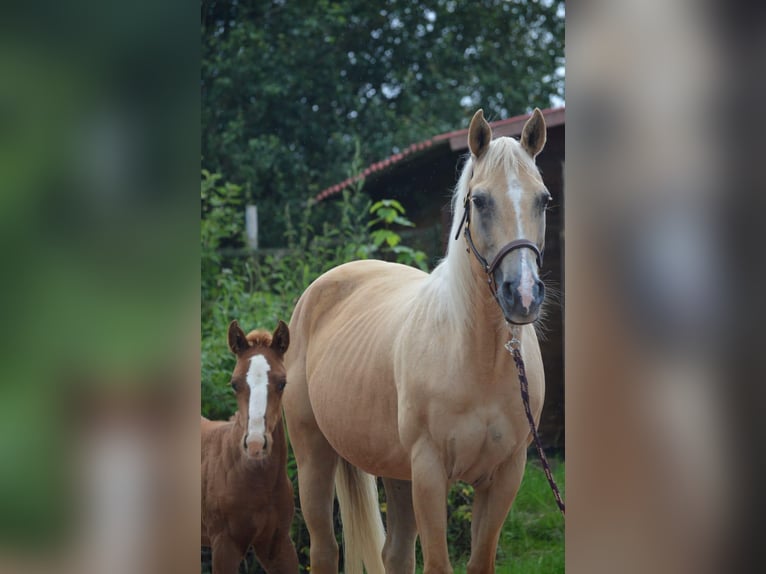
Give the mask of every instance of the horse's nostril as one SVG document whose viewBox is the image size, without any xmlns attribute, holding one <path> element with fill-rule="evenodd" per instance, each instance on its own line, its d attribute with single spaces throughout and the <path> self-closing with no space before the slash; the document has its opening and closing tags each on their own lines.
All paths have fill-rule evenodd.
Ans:
<svg viewBox="0 0 766 574">
<path fill-rule="evenodd" d="M 268 437 L 264 437 L 263 447 L 262 450 L 267 450 L 268 446 Z"/>
<path fill-rule="evenodd" d="M 514 299 L 513 292 L 513 284 L 509 281 L 504 281 L 501 286 L 501 295 L 508 303 L 512 303 Z"/>
</svg>

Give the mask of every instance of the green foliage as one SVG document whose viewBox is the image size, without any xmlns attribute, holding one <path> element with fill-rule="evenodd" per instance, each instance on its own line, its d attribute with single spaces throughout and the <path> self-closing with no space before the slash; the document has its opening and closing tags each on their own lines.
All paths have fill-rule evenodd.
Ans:
<svg viewBox="0 0 766 574">
<path fill-rule="evenodd" d="M 237 237 L 242 234 L 242 226 L 240 222 L 239 209 L 242 202 L 240 195 L 241 188 L 231 183 L 220 183 L 222 176 L 203 169 L 201 184 L 201 206 L 202 212 L 200 236 L 201 242 L 201 278 L 202 298 L 203 302 L 214 300 L 222 289 L 219 283 L 226 280 L 222 265 L 222 257 L 219 250 L 223 242 Z"/>
<path fill-rule="evenodd" d="M 422 251 L 401 244 L 401 236 L 389 227 L 393 224 L 408 227 L 414 227 L 413 223 L 404 216 L 405 211 L 403 207 L 397 200 L 386 199 L 375 202 L 368 210 L 373 217 L 367 225 L 372 229 L 370 236 L 375 247 L 384 255 L 393 255 L 393 260 L 400 263 L 418 267 L 424 271 L 428 271 L 427 260 L 427 255 Z"/>
<path fill-rule="evenodd" d="M 233 2 L 204 0 L 202 4 L 202 126 L 203 166 L 239 184 L 248 201 L 257 201 L 264 218 L 265 247 L 278 245 L 284 223 L 284 201 L 311 196 L 346 177 L 345 158 L 352 156 L 356 140 L 364 142 L 362 165 L 382 159 L 409 144 L 443 132 L 465 127 L 476 108 L 483 107 L 488 118 L 499 119 L 522 113 L 535 106 L 550 107 L 552 96 L 563 97 L 563 77 L 557 73 L 564 65 L 564 33 L 563 2 L 510 2 L 502 0 L 453 1 L 391 0 L 381 3 L 352 0 Z"/>
<path fill-rule="evenodd" d="M 498 573 L 519 574 L 556 574 L 565 572 L 564 537 L 564 520 L 559 511 L 544 473 L 533 452 L 528 462 L 523 482 L 510 514 L 501 533 L 497 557 L 499 566 Z M 565 500 L 565 468 L 564 461 L 553 459 L 551 463 L 554 478 Z"/>
<path fill-rule="evenodd" d="M 326 206 L 325 220 L 317 232 L 311 222 L 315 205 L 308 201 L 299 215 L 297 223 L 288 206 L 285 210 L 287 249 L 251 252 L 241 249 L 224 258 L 220 246 L 234 242 L 242 235 L 243 219 L 239 206 L 239 187 L 221 182 L 221 175 L 203 171 L 202 186 L 202 408 L 204 416 L 226 420 L 234 411 L 236 406 L 228 384 L 235 361 L 226 344 L 226 331 L 231 320 L 237 319 L 246 331 L 257 327 L 273 329 L 279 319 L 288 322 L 297 299 L 313 280 L 331 268 L 351 260 L 368 257 L 376 249 L 370 238 L 368 223 L 369 200 L 356 188 L 345 190 L 341 200 Z"/>
</svg>

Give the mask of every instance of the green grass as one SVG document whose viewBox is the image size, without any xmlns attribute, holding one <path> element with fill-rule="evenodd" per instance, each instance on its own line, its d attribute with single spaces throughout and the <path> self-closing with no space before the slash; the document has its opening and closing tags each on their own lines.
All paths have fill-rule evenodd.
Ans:
<svg viewBox="0 0 766 574">
<path fill-rule="evenodd" d="M 558 509 L 554 498 L 536 455 L 530 454 L 522 485 L 501 533 L 496 560 L 496 574 L 556 574 L 565 572 L 564 535 L 564 520 Z M 551 459 L 551 464 L 555 480 L 565 500 L 565 475 L 564 462 L 559 459 Z M 469 556 L 461 556 L 453 560 L 454 574 L 465 574 Z M 417 572 L 422 574 L 422 566 L 418 565 Z"/>
</svg>

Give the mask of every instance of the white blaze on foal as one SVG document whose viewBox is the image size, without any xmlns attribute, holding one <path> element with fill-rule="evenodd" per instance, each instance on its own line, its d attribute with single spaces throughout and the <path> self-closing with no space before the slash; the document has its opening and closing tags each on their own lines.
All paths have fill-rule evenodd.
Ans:
<svg viewBox="0 0 766 574">
<path fill-rule="evenodd" d="M 265 418 L 268 399 L 268 375 L 270 368 L 268 363 L 264 356 L 260 355 L 256 355 L 251 358 L 247 376 L 247 380 L 250 390 L 250 395 L 248 409 L 248 433 L 246 441 L 249 445 L 250 441 L 255 441 L 263 446 L 265 442 Z"/>
<path fill-rule="evenodd" d="M 524 308 L 528 311 L 533 302 L 533 289 L 535 285 L 535 280 L 532 273 L 532 269 L 529 263 L 527 250 L 521 250 L 520 256 L 521 276 L 517 290 L 521 298 L 521 302 Z M 519 181 L 515 177 L 509 176 L 508 193 L 513 205 L 516 223 L 515 233 L 520 238 L 525 238 L 521 217 L 521 198 L 523 190 Z"/>
</svg>

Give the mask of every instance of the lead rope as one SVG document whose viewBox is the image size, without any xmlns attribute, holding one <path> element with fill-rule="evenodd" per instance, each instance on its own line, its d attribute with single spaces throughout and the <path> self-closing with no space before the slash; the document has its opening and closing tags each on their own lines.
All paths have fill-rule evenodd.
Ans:
<svg viewBox="0 0 766 574">
<path fill-rule="evenodd" d="M 541 442 L 536 428 L 530 406 L 529 399 L 528 383 L 525 370 L 525 366 L 520 351 L 520 339 L 516 337 L 516 333 L 512 331 L 512 339 L 505 344 L 505 348 L 510 352 L 516 365 L 521 391 L 522 400 L 530 428 L 543 469 L 562 515 L 565 516 L 565 506 L 558 488 L 554 480 L 549 464 L 542 448 Z"/>
</svg>

